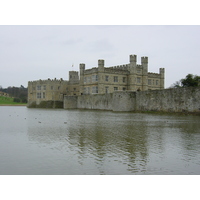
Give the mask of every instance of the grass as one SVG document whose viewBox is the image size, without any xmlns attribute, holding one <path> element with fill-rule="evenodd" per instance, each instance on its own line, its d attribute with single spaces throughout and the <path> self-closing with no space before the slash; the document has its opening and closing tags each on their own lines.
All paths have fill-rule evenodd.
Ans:
<svg viewBox="0 0 200 200">
<path fill-rule="evenodd" d="M 22 103 L 14 102 L 14 98 L 10 97 L 0 96 L 0 105 L 26 105 L 26 103 Z"/>
</svg>

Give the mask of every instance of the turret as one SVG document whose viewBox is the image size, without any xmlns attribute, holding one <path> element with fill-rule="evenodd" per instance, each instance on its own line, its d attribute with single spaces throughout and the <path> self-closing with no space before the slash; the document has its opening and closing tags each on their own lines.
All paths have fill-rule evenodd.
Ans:
<svg viewBox="0 0 200 200">
<path fill-rule="evenodd" d="M 80 70 L 80 94 L 83 94 L 84 86 L 83 88 L 84 82 L 84 78 L 85 64 L 81 63 L 79 66 Z"/>
<path fill-rule="evenodd" d="M 130 55 L 130 68 L 129 69 L 131 74 L 135 74 L 136 72 L 137 59 L 137 55 Z"/>
<path fill-rule="evenodd" d="M 80 76 L 84 74 L 85 66 L 84 62 L 83 64 L 82 62 L 79 66 L 80 70 Z"/>
<path fill-rule="evenodd" d="M 143 91 L 148 90 L 148 83 L 147 85 L 148 79 L 147 81 L 148 77 L 148 57 L 141 57 L 142 72 L 142 89 Z"/>
<path fill-rule="evenodd" d="M 137 60 L 137 55 L 130 55 L 130 63 L 134 63 L 136 66 Z"/>
<path fill-rule="evenodd" d="M 128 89 L 129 90 L 135 91 L 136 89 L 135 85 L 136 83 L 136 73 L 137 59 L 137 55 L 130 55 L 129 59 L 130 57 L 130 61 L 129 68 L 130 74 L 128 80 L 128 86 L 129 84 Z"/>
<path fill-rule="evenodd" d="M 159 69 L 160 73 L 160 89 L 164 89 L 165 83 L 164 85 L 165 73 L 165 69 L 163 68 L 161 68 Z"/>
<path fill-rule="evenodd" d="M 100 59 L 99 61 L 98 59 L 98 71 L 103 72 L 104 70 L 104 60 Z"/>
</svg>

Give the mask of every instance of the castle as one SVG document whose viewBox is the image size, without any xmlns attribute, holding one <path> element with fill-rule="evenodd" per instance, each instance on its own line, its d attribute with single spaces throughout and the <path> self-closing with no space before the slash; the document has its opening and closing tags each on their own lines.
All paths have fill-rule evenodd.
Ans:
<svg viewBox="0 0 200 200">
<path fill-rule="evenodd" d="M 101 94 L 112 93 L 116 91 L 136 91 L 157 90 L 164 89 L 165 69 L 161 67 L 159 73 L 152 73 L 148 72 L 148 57 L 141 57 L 141 65 L 137 64 L 137 55 L 130 55 L 130 61 L 128 64 L 110 67 L 104 67 L 104 60 L 98 60 L 98 66 L 90 69 L 85 69 L 85 64 L 81 63 L 80 66 L 80 77 L 78 71 L 69 71 L 69 81 L 61 79 L 54 79 L 31 81 L 28 82 L 28 107 L 63 107 L 63 102 L 64 96 L 84 95 Z"/>
</svg>

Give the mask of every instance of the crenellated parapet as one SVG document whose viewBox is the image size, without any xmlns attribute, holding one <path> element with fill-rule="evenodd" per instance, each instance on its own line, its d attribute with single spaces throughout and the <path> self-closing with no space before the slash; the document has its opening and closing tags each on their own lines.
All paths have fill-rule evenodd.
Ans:
<svg viewBox="0 0 200 200">
<path fill-rule="evenodd" d="M 113 66 L 109 67 L 108 67 L 104 69 L 118 70 L 128 70 L 130 65 L 131 64 L 124 64 L 122 65 Z"/>
<path fill-rule="evenodd" d="M 160 74 L 156 73 L 154 73 L 148 72 L 148 78 L 160 78 Z"/>
<path fill-rule="evenodd" d="M 27 83 L 32 84 L 43 84 L 58 83 L 66 83 L 70 82 L 62 79 L 63 78 L 58 79 L 54 78 L 56 79 L 51 79 L 49 78 L 45 80 L 38 79 L 40 80 L 30 81 Z"/>
<path fill-rule="evenodd" d="M 84 71 L 84 75 L 87 75 L 93 73 L 98 73 L 98 68 L 95 67 L 95 68 L 88 69 Z"/>
</svg>

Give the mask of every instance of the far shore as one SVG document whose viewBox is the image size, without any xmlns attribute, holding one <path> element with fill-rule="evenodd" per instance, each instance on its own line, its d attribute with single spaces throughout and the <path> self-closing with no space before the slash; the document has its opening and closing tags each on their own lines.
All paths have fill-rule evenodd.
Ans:
<svg viewBox="0 0 200 200">
<path fill-rule="evenodd" d="M 27 104 L 0 104 L 0 106 L 27 106 Z"/>
</svg>

